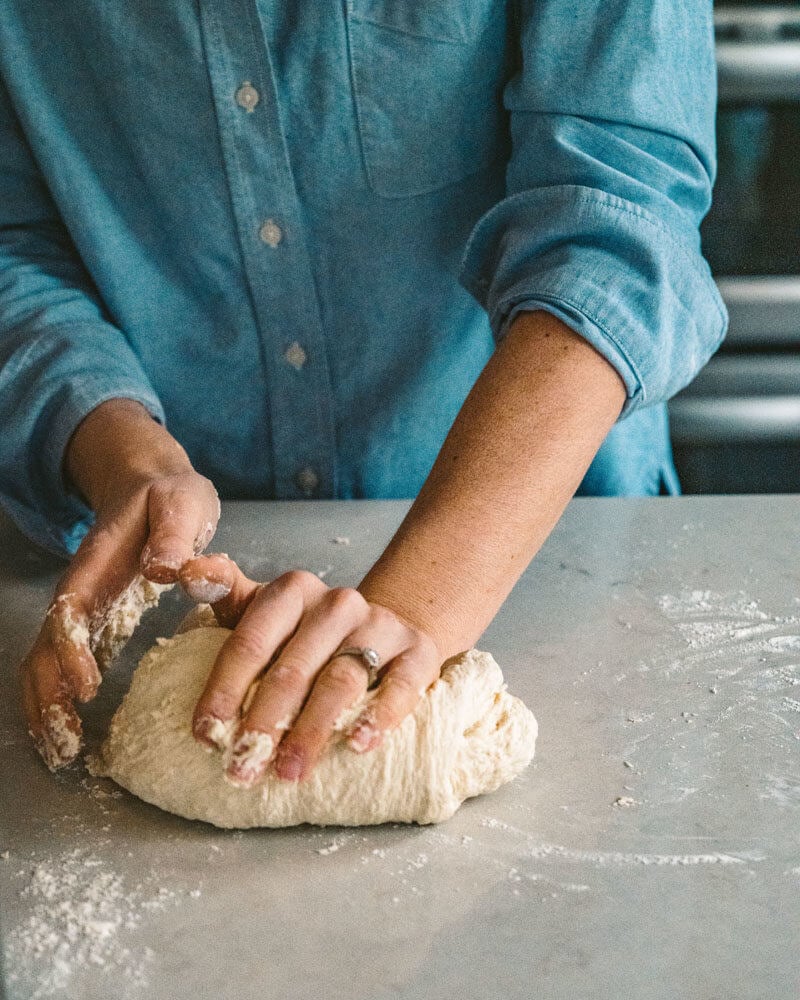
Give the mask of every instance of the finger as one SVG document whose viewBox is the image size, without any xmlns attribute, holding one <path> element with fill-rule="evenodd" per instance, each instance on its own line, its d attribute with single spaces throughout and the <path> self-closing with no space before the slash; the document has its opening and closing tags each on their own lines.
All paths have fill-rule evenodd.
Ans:
<svg viewBox="0 0 800 1000">
<path fill-rule="evenodd" d="M 360 658 L 352 655 L 335 655 L 317 676 L 312 690 L 297 719 L 280 744 L 274 765 L 275 773 L 284 780 L 304 780 L 310 775 L 335 733 L 343 728 L 342 718 L 365 694 L 369 680 L 369 671 Z M 390 663 L 408 644 L 407 629 L 394 618 L 382 630 L 371 625 L 355 631 L 346 637 L 340 648 L 362 648 L 368 645 L 375 649 L 380 649 L 383 660 Z"/>
<path fill-rule="evenodd" d="M 109 606 L 130 583 L 136 574 L 137 558 L 144 536 L 144 530 L 131 525 L 115 523 L 110 525 L 97 525 L 87 534 L 58 586 L 56 594 L 45 619 L 45 630 L 59 661 L 63 678 L 76 698 L 85 701 L 93 697 L 100 682 L 101 673 L 90 647 L 90 627 L 97 624 L 98 610 Z"/>
<path fill-rule="evenodd" d="M 306 613 L 300 626 L 260 681 L 252 702 L 242 721 L 232 757 L 227 770 L 227 776 L 237 784 L 251 784 L 263 774 L 272 755 L 264 756 L 265 739 L 257 753 L 249 745 L 254 733 L 264 734 L 275 748 L 302 709 L 315 678 L 325 666 L 353 628 L 369 615 L 369 605 L 356 590 L 341 588 L 326 591 L 316 605 Z M 296 754 L 281 756 L 282 767 L 275 772 L 287 780 L 295 780 L 305 769 L 306 748 L 296 743 Z M 365 680 L 366 672 L 360 667 L 362 678 L 358 677 L 358 663 L 354 672 L 352 662 L 347 669 L 359 684 L 356 693 L 343 703 L 340 699 L 334 721 L 343 708 L 352 703 Z M 335 660 L 334 673 L 338 673 L 339 665 Z"/>
<path fill-rule="evenodd" d="M 218 745 L 216 737 L 219 731 L 213 720 L 226 722 L 237 717 L 243 701 L 252 682 L 296 629 L 307 606 L 319 596 L 319 589 L 328 590 L 314 574 L 295 571 L 283 575 L 270 583 L 259 587 L 234 631 L 224 643 L 195 709 L 193 720 L 193 732 L 196 738 L 207 745 Z"/>
<path fill-rule="evenodd" d="M 441 666 L 440 659 L 433 643 L 427 644 L 418 643 L 395 658 L 381 681 L 374 698 L 351 728 L 348 739 L 348 747 L 357 752 L 367 752 L 379 746 L 386 734 L 395 728 L 412 712 L 427 689 L 439 677 Z"/>
<path fill-rule="evenodd" d="M 78 755 L 81 745 L 81 723 L 70 702 L 64 682 L 61 677 L 55 654 L 42 633 L 21 667 L 21 678 L 24 709 L 30 732 L 37 749 L 50 770 L 54 771 L 72 762 Z"/>
<path fill-rule="evenodd" d="M 148 512 L 149 534 L 140 559 L 141 571 L 146 578 L 157 583 L 175 583 L 180 567 L 204 548 L 213 536 L 219 518 L 219 504 L 215 490 L 209 481 L 194 475 L 189 478 L 192 488 L 186 485 L 186 481 L 157 483 L 151 487 L 148 496 Z"/>
<path fill-rule="evenodd" d="M 90 648 L 89 618 L 86 609 L 86 601 L 75 593 L 62 593 L 56 597 L 48 610 L 45 621 L 45 630 L 51 641 L 60 669 L 61 675 L 74 697 L 83 703 L 94 698 L 101 681 L 101 674 Z"/>
<path fill-rule="evenodd" d="M 240 620 L 261 585 L 247 577 L 227 555 L 222 553 L 200 556 L 190 560 L 178 571 L 181 585 L 192 600 L 212 605 L 218 622 L 225 627 L 233 628 Z"/>
</svg>

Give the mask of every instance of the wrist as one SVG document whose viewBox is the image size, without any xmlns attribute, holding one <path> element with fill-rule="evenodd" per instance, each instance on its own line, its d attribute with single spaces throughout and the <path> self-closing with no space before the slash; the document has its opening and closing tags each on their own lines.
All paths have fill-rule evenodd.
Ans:
<svg viewBox="0 0 800 1000">
<path fill-rule="evenodd" d="M 163 426 L 153 419 L 144 406 L 130 399 L 111 399 L 92 410 L 77 427 L 68 445 L 64 458 L 64 473 L 68 488 L 77 493 L 98 513 L 112 506 L 120 496 L 128 496 L 157 478 L 193 471 L 185 451 Z"/>
<path fill-rule="evenodd" d="M 408 551 L 399 551 L 390 546 L 361 582 L 358 589 L 369 602 L 388 609 L 409 626 L 425 634 L 435 644 L 441 662 L 471 647 L 477 640 L 488 622 L 483 620 L 483 616 L 472 612 L 466 605 L 470 596 L 465 587 L 449 574 L 446 567 L 433 560 L 416 557 Z"/>
</svg>

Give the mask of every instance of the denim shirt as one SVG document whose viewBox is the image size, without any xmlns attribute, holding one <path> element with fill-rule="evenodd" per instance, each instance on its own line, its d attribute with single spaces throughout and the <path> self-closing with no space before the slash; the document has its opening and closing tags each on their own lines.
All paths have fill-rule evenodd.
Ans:
<svg viewBox="0 0 800 1000">
<path fill-rule="evenodd" d="M 61 462 L 71 434 L 88 411 L 114 396 L 138 400 L 166 425 L 224 497 L 408 497 L 417 493 L 468 390 L 515 316 L 524 310 L 547 309 L 589 341 L 619 372 L 628 391 L 625 409 L 582 486 L 593 493 L 644 493 L 673 488 L 663 401 L 690 381 L 722 340 L 726 316 L 699 247 L 698 224 L 708 208 L 715 165 L 713 138 L 715 83 L 710 0 L 200 0 L 125 0 L 4 0 L 0 15 L 0 501 L 27 534 L 54 551 L 75 551 L 90 514 L 64 487 Z"/>
</svg>

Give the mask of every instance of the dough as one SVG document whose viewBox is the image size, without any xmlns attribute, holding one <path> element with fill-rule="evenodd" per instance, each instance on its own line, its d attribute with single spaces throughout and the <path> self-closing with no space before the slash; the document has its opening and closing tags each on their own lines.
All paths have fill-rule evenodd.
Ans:
<svg viewBox="0 0 800 1000">
<path fill-rule="evenodd" d="M 465 799 L 494 790 L 520 773 L 533 759 L 537 722 L 524 704 L 506 692 L 500 669 L 489 654 L 473 650 L 445 664 L 442 675 L 421 700 L 417 710 L 373 752 L 358 756 L 337 739 L 306 782 L 285 784 L 269 774 L 252 788 L 236 788 L 224 779 L 221 752 L 208 752 L 193 739 L 190 730 L 192 712 L 220 648 L 230 632 L 221 627 L 199 627 L 158 643 L 143 658 L 132 679 L 130 690 L 114 717 L 94 769 L 145 800 L 178 815 L 229 828 L 280 827 L 306 823 L 326 825 L 360 825 L 396 822 L 438 823 L 451 817 Z M 373 695 L 369 695 L 342 720 L 342 729 Z"/>
</svg>

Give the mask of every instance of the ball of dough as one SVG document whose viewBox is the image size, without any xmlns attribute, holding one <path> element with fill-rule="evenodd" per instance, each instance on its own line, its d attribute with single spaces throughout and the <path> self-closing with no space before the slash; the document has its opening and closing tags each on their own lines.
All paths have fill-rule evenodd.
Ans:
<svg viewBox="0 0 800 1000">
<path fill-rule="evenodd" d="M 507 693 L 500 669 L 489 654 L 473 650 L 447 663 L 416 709 L 373 753 L 355 754 L 337 737 L 308 779 L 299 783 L 283 783 L 269 773 L 252 788 L 236 788 L 224 779 L 222 753 L 206 751 L 191 735 L 192 713 L 218 653 L 230 630 L 218 627 L 199 627 L 154 646 L 143 658 L 133 677 L 129 692 L 114 717 L 95 769 L 143 799 L 173 813 L 228 828 L 281 827 L 307 823 L 325 825 L 360 825 L 396 822 L 438 823 L 451 817 L 465 799 L 494 790 L 520 773 L 533 758 L 537 723 L 525 704 Z M 349 718 L 375 695 L 369 692 Z"/>
</svg>

